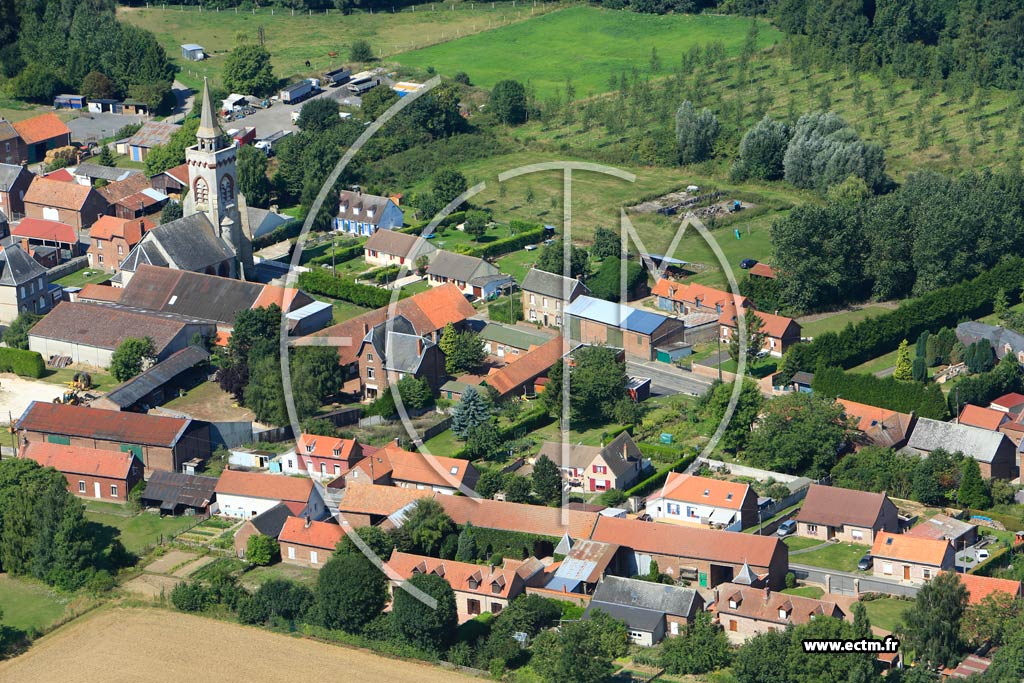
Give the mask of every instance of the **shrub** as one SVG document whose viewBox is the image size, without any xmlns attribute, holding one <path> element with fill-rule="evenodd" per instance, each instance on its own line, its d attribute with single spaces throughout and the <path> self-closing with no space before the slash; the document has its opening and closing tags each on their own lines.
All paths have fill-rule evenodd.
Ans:
<svg viewBox="0 0 1024 683">
<path fill-rule="evenodd" d="M 491 321 L 513 324 L 524 319 L 522 300 L 518 296 L 512 295 L 512 302 L 502 299 L 491 303 L 488 307 L 488 316 Z"/>
<path fill-rule="evenodd" d="M 12 372 L 20 376 L 40 379 L 45 372 L 45 364 L 42 357 L 38 352 L 9 348 L 0 348 L 0 372 Z"/>
<path fill-rule="evenodd" d="M 172 589 L 170 596 L 172 602 L 177 609 L 187 612 L 196 612 L 201 611 L 211 604 L 212 598 L 209 590 L 201 584 L 197 582 L 190 583 L 180 583 Z"/>
<path fill-rule="evenodd" d="M 277 540 L 271 537 L 260 534 L 254 534 L 248 538 L 246 549 L 246 557 L 253 565 L 264 566 L 269 565 L 279 553 L 279 545 Z"/>
<path fill-rule="evenodd" d="M 314 294 L 318 294 L 369 308 L 380 308 L 386 306 L 390 303 L 392 292 L 375 287 L 357 283 L 351 279 L 336 277 L 330 273 L 315 270 L 299 274 L 299 287 L 305 291 Z"/>
</svg>

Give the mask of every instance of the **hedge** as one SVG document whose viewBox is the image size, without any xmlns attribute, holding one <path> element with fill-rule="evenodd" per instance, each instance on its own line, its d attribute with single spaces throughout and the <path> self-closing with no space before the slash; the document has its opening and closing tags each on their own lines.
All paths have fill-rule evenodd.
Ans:
<svg viewBox="0 0 1024 683">
<path fill-rule="evenodd" d="M 954 326 L 962 320 L 975 318 L 992 312 L 997 290 L 1004 289 L 1010 298 L 1017 296 L 1021 285 L 1020 274 L 1024 269 L 1024 259 L 1010 256 L 988 271 L 971 280 L 933 291 L 889 313 L 869 318 L 854 325 L 849 325 L 839 333 L 828 332 L 816 337 L 812 343 L 795 345 L 790 352 L 800 369 L 813 372 L 821 366 L 853 367 L 895 349 L 903 339 L 914 340 L 925 330 L 933 331 L 945 326 Z"/>
<path fill-rule="evenodd" d="M 357 244 L 333 250 L 333 263 L 342 263 L 357 258 L 362 258 L 364 254 L 364 245 Z M 328 253 L 309 259 L 306 265 L 318 265 L 332 262 L 332 253 Z"/>
<path fill-rule="evenodd" d="M 666 462 L 671 462 L 680 457 L 680 448 L 666 445 L 646 442 L 637 442 L 637 446 L 644 455 L 652 459 Z"/>
<path fill-rule="evenodd" d="M 519 560 L 532 556 L 535 551 L 535 547 L 538 542 L 550 543 L 553 548 L 559 542 L 558 538 L 516 531 L 494 529 L 478 526 L 474 523 L 472 530 L 478 556 L 482 558 L 489 558 L 495 553 L 500 553 L 503 557 Z"/>
<path fill-rule="evenodd" d="M 504 441 L 514 440 L 519 436 L 536 431 L 550 424 L 554 419 L 541 404 L 523 414 L 518 421 L 503 428 L 498 429 L 499 440 Z M 460 459 L 469 459 L 465 447 L 459 450 L 449 454 L 448 457 Z"/>
<path fill-rule="evenodd" d="M 297 237 L 300 233 L 305 219 L 295 218 L 280 226 L 269 233 L 252 239 L 252 247 L 253 251 L 257 251 L 273 244 Z"/>
<path fill-rule="evenodd" d="M 11 372 L 20 376 L 40 379 L 45 372 L 45 363 L 41 355 L 37 352 L 11 348 L 0 348 L 0 372 Z"/>
<path fill-rule="evenodd" d="M 335 299 L 346 301 L 361 306 L 375 309 L 386 306 L 390 303 L 392 295 L 391 291 L 368 285 L 359 284 L 350 279 L 337 277 L 325 271 L 315 270 L 299 274 L 298 280 L 299 288 L 311 294 L 317 294 Z"/>
<path fill-rule="evenodd" d="M 811 385 L 815 393 L 831 398 L 841 397 L 848 400 L 937 420 L 944 420 L 948 418 L 946 400 L 938 384 L 903 381 L 896 380 L 892 377 L 880 378 L 870 374 L 844 372 L 841 368 L 819 368 L 815 375 Z"/>
<path fill-rule="evenodd" d="M 530 244 L 535 244 L 543 240 L 544 228 L 540 227 L 478 246 L 466 251 L 467 254 L 483 258 L 491 258 L 501 256 L 518 250 Z"/>
<path fill-rule="evenodd" d="M 512 303 L 505 299 L 500 299 L 492 303 L 488 307 L 488 316 L 491 321 L 513 324 L 524 319 L 522 300 L 517 295 L 512 295 Z"/>
<path fill-rule="evenodd" d="M 696 460 L 697 454 L 692 454 L 683 457 L 664 470 L 660 471 L 631 488 L 625 492 L 627 497 L 638 496 L 647 496 L 662 487 L 669 473 L 683 470 Z"/>
</svg>

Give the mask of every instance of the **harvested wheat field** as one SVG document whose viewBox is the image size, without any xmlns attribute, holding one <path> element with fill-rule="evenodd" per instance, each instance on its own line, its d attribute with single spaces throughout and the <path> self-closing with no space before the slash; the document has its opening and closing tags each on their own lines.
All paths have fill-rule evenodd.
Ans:
<svg viewBox="0 0 1024 683">
<path fill-rule="evenodd" d="M 428 683 L 473 680 L 455 672 L 380 656 L 362 650 L 340 647 L 273 633 L 255 628 L 159 609 L 112 609 L 100 610 L 75 621 L 36 642 L 25 654 L 0 664 L 0 682 L 9 683 L 74 681 L 78 683 L 165 683 L 169 681 L 215 680 L 219 683 L 277 683 L 281 681 L 328 680 L 339 683 L 405 680 Z"/>
</svg>

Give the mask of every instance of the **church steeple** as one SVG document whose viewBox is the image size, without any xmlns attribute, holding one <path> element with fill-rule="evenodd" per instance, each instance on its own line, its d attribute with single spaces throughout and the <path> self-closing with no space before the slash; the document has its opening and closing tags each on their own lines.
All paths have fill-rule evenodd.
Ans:
<svg viewBox="0 0 1024 683">
<path fill-rule="evenodd" d="M 209 88 L 208 81 L 204 76 L 200 123 L 196 134 L 199 149 L 205 151 L 215 151 L 222 133 L 217 123 Z"/>
</svg>

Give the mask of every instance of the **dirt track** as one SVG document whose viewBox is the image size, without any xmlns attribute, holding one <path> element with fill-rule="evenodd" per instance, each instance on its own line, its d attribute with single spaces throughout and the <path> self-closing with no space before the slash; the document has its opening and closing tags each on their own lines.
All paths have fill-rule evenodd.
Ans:
<svg viewBox="0 0 1024 683">
<path fill-rule="evenodd" d="M 26 654 L 0 664 L 0 683 L 47 683 L 72 680 L 76 683 L 157 683 L 210 680 L 220 683 L 278 683 L 282 681 L 329 680 L 336 683 L 383 683 L 398 680 L 438 683 L 475 680 L 448 670 L 384 657 L 358 650 L 289 637 L 254 628 L 174 612 L 155 609 L 104 609 L 75 621 L 36 642 Z"/>
</svg>

